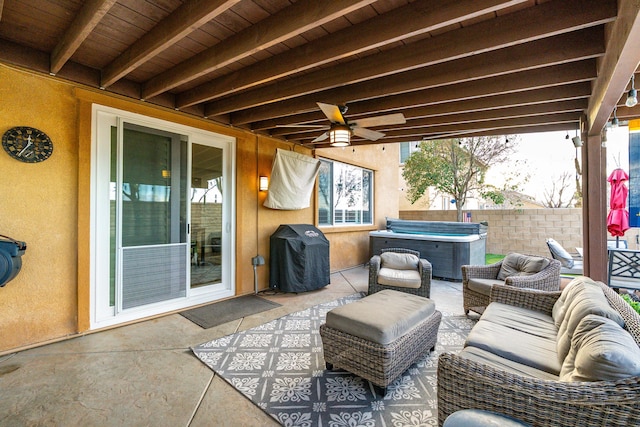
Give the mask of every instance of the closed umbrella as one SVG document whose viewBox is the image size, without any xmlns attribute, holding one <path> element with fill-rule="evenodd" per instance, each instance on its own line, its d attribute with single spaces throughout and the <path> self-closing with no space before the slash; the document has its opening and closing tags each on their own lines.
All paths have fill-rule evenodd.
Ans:
<svg viewBox="0 0 640 427">
<path fill-rule="evenodd" d="M 610 211 L 607 218 L 607 228 L 610 234 L 616 237 L 616 247 L 618 247 L 618 241 L 620 236 L 624 236 L 625 232 L 629 229 L 629 214 L 626 208 L 628 189 L 625 183 L 629 178 L 628 174 L 623 170 L 618 168 L 613 171 L 607 179 L 611 186 L 610 197 Z"/>
</svg>

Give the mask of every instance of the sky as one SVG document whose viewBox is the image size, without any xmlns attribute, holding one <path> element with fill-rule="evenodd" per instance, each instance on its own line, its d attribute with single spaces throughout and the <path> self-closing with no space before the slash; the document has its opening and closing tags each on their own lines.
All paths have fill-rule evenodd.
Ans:
<svg viewBox="0 0 640 427">
<path fill-rule="evenodd" d="M 570 173 L 572 189 L 574 185 L 576 150 L 571 139 L 577 132 L 568 132 L 570 138 L 566 140 L 567 132 L 551 132 L 526 134 L 519 135 L 520 142 L 516 153 L 511 157 L 512 161 L 491 167 L 487 175 L 487 182 L 501 187 L 505 175 L 512 169 L 516 160 L 521 160 L 519 173 L 531 175 L 529 182 L 523 186 L 523 193 L 533 197 L 539 201 L 544 201 L 545 190 L 550 190 L 554 181 L 558 182 L 560 176 L 565 170 Z M 609 129 L 607 135 L 607 176 L 615 167 L 620 167 L 628 172 L 628 127 L 622 126 L 616 129 Z M 579 149 L 578 158 L 582 166 Z"/>
</svg>

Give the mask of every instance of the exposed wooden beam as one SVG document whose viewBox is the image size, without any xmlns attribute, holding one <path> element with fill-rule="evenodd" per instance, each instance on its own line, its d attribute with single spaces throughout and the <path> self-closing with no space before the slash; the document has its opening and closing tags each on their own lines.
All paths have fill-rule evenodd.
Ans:
<svg viewBox="0 0 640 427">
<path fill-rule="evenodd" d="M 309 73 L 219 100 L 206 105 L 207 114 L 211 116 L 257 106 L 271 102 L 370 79 L 466 57 L 521 44 L 607 22 L 614 19 L 616 14 L 615 1 L 592 1 L 593 9 L 584 8 L 576 10 L 578 0 L 551 2 L 502 16 L 432 38 L 425 39 L 376 54 Z M 600 41 L 604 38 L 602 32 L 592 33 L 584 30 L 573 33 L 573 40 L 555 39 L 559 43 L 567 43 L 553 46 L 557 52 L 559 46 L 570 46 L 577 43 L 587 43 L 579 37 L 587 35 L 590 41 L 600 46 L 602 54 L 605 48 Z M 567 19 L 568 11 L 572 11 L 571 19 Z M 545 53 L 552 50 L 548 46 Z"/>
<path fill-rule="evenodd" d="M 179 108 L 221 97 L 262 84 L 336 60 L 442 28 L 489 13 L 521 3 L 527 0 L 446 0 L 435 3 L 429 0 L 420 0 L 377 16 L 358 24 L 343 29 L 266 59 L 243 69 L 241 73 L 231 73 L 205 83 L 179 94 L 177 100 Z"/>
<path fill-rule="evenodd" d="M 511 93 L 423 106 L 416 106 L 407 103 L 391 104 L 386 104 L 383 99 L 376 99 L 351 103 L 349 105 L 348 117 L 353 119 L 360 114 L 372 115 L 393 112 L 403 112 L 406 118 L 427 117 L 462 113 L 463 112 L 481 111 L 509 107 L 513 107 L 566 100 L 583 99 L 588 98 L 591 92 L 591 84 L 584 82 L 555 87 L 545 88 L 522 92 Z M 317 123 L 327 120 L 321 112 L 312 112 L 252 123 L 252 130 L 261 130 L 273 128 L 280 125 L 307 123 Z"/>
<path fill-rule="evenodd" d="M 105 15 L 118 0 L 87 0 L 83 5 L 76 17 L 61 39 L 51 53 L 50 58 L 50 73 L 56 75 L 64 65 Z"/>
<path fill-rule="evenodd" d="M 2 18 L 2 14 L 4 6 L 4 0 L 0 0 L 0 21 Z"/>
<path fill-rule="evenodd" d="M 227 39 L 221 45 L 216 45 L 164 72 L 145 83 L 142 95 L 144 99 L 150 98 L 239 60 L 259 51 L 267 48 L 371 3 L 376 0 L 333 0 L 328 2 L 300 1 L 270 16 Z"/>
<path fill-rule="evenodd" d="M 598 78 L 595 83 L 587 115 L 587 134 L 598 137 L 606 124 L 614 107 L 621 95 L 625 90 L 630 78 L 638 67 L 640 60 L 640 2 L 633 0 L 620 0 L 618 17 L 612 26 L 607 44 L 607 51 L 601 62 Z"/>
<path fill-rule="evenodd" d="M 234 113 L 231 117 L 234 123 L 242 124 L 309 111 L 315 111 L 317 107 L 315 103 L 319 101 L 343 104 L 349 99 L 385 98 L 377 100 L 379 104 L 404 102 L 394 98 L 398 96 L 405 98 L 416 96 L 412 92 L 431 87 L 442 93 L 443 100 L 454 100 L 453 94 L 461 99 L 473 98 L 472 94 L 480 91 L 484 97 L 492 93 L 486 90 L 482 81 L 470 81 L 465 85 L 457 85 L 444 86 L 434 83 L 434 78 L 440 78 L 443 74 L 434 76 L 422 70 L 416 70 L 340 88 L 303 96 Z M 565 83 L 581 81 L 595 77 L 595 60 L 585 60 L 577 63 L 555 66 L 532 71 L 531 76 L 535 76 L 535 80 L 527 79 L 525 74 L 522 81 L 517 73 L 506 74 L 496 78 L 495 82 L 501 82 L 494 89 L 495 94 L 508 92 L 505 87 L 517 87 L 524 90 L 556 85 L 550 82 L 555 80 Z M 504 67 L 503 74 L 515 69 L 511 61 L 521 62 L 526 60 L 530 65 L 534 62 L 546 62 L 545 54 L 533 57 L 519 58 L 503 58 L 501 63 L 472 64 L 468 59 L 457 60 L 470 62 L 466 66 L 475 68 L 456 68 L 452 71 L 446 64 L 435 66 L 441 68 L 439 73 L 458 72 L 468 76 L 473 73 L 478 74 L 477 78 L 481 79 L 487 69 L 497 70 Z M 566 80 L 566 75 L 554 74 L 555 71 L 581 76 L 575 80 Z M 429 101 L 416 99 L 414 105 L 426 105 Z M 504 54 L 506 50 L 488 53 L 484 55 Z M 466 87 L 467 91 L 457 91 L 456 87 Z M 487 75 L 500 76 L 496 72 Z M 540 84 L 541 81 L 549 82 Z"/>
<path fill-rule="evenodd" d="M 543 115 L 556 114 L 560 115 L 567 112 L 578 113 L 586 109 L 587 103 L 586 99 L 579 99 L 575 100 L 571 100 L 513 107 L 455 114 L 408 119 L 405 124 L 395 126 L 375 128 L 375 130 L 385 133 L 388 131 L 419 128 L 427 131 L 429 127 L 438 126 L 451 126 L 469 123 L 490 122 L 500 119 L 505 119 L 527 117 Z M 288 140 L 302 139 L 317 131 L 311 128 L 295 128 L 293 129 L 281 128 L 270 133 L 274 136 L 285 135 Z"/>
<path fill-rule="evenodd" d="M 462 138 L 472 136 L 516 135 L 525 133 L 563 131 L 568 130 L 572 124 L 559 123 L 561 124 L 550 124 L 534 125 L 522 127 L 502 128 L 497 128 L 474 132 L 461 132 L 446 134 L 431 134 L 425 135 L 424 140 L 430 140 L 448 138 Z M 391 144 L 407 142 L 419 142 L 424 138 L 400 137 L 385 137 L 377 141 L 371 141 L 355 139 L 351 140 L 354 147 L 361 145 L 384 144 Z M 300 145 L 316 148 L 329 148 L 330 144 L 309 144 L 305 143 Z"/>
<path fill-rule="evenodd" d="M 500 118 L 488 121 L 474 121 L 463 123 L 435 125 L 435 126 L 413 128 L 387 131 L 383 131 L 389 138 L 412 136 L 422 136 L 427 134 L 440 133 L 469 132 L 483 131 L 500 128 L 501 129 L 508 129 L 514 127 L 522 127 L 535 125 L 569 123 L 574 123 L 578 122 L 581 115 L 578 111 L 556 114 L 545 114 L 525 117 L 507 118 Z M 316 136 L 310 136 L 299 141 L 312 140 Z"/>
<path fill-rule="evenodd" d="M 172 45 L 198 28 L 238 3 L 241 0 L 192 0 L 182 4 L 176 11 L 161 21 L 152 29 L 103 69 L 101 87 L 107 87 L 127 74 L 149 59 Z"/>
</svg>

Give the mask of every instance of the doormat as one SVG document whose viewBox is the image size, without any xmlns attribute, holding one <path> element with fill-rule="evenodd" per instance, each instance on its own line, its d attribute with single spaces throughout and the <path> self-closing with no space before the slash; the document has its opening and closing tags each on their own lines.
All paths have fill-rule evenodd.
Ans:
<svg viewBox="0 0 640 427">
<path fill-rule="evenodd" d="M 257 313 L 280 307 L 280 304 L 252 295 L 249 295 L 231 299 L 184 311 L 179 313 L 184 317 L 205 329 L 213 327 Z"/>
</svg>

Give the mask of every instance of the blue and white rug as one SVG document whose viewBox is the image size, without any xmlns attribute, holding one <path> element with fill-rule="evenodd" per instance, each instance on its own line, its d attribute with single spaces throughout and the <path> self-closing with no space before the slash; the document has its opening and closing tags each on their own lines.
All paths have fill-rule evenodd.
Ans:
<svg viewBox="0 0 640 427">
<path fill-rule="evenodd" d="M 475 322 L 463 316 L 443 315 L 435 352 L 423 356 L 389 387 L 386 396 L 381 396 L 369 382 L 342 370 L 326 371 L 319 328 L 324 323 L 327 312 L 336 307 L 362 298 L 363 294 L 356 294 L 288 315 L 251 329 L 201 344 L 192 349 L 196 356 L 232 386 L 284 426 L 321 427 L 437 426 L 436 370 L 438 354 L 445 351 L 456 352 L 462 349 L 466 335 Z"/>
</svg>

